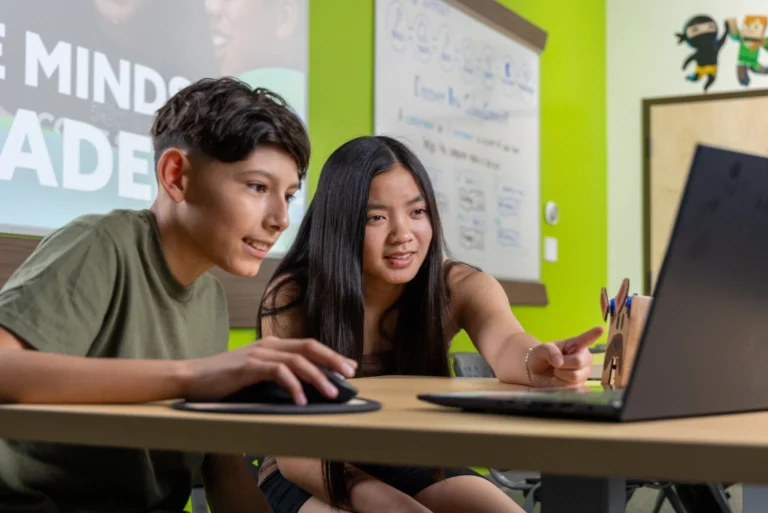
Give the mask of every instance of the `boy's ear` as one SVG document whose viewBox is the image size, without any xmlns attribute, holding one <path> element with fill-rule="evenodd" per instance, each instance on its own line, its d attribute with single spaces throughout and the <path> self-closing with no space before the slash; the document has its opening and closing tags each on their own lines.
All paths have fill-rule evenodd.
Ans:
<svg viewBox="0 0 768 513">
<path fill-rule="evenodd" d="M 158 183 L 158 188 L 162 190 L 173 202 L 179 202 L 183 200 L 186 192 L 187 180 L 187 172 L 190 166 L 189 160 L 184 152 L 177 148 L 172 147 L 165 150 L 158 160 L 156 171 Z"/>
<path fill-rule="evenodd" d="M 604 323 L 607 320 L 609 312 L 609 302 L 606 288 L 602 286 L 601 291 L 601 296 L 600 301 L 603 318 Z"/>
<path fill-rule="evenodd" d="M 625 306 L 625 304 L 629 288 L 629 279 L 625 278 L 622 282 L 619 291 L 616 296 L 615 300 L 616 306 L 616 315 L 620 314 Z"/>
</svg>

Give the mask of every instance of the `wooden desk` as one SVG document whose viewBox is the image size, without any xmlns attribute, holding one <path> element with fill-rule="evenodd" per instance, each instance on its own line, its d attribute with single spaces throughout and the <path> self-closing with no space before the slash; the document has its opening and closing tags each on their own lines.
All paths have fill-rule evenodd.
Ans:
<svg viewBox="0 0 768 513">
<path fill-rule="evenodd" d="M 0 405 L 0 437 L 54 442 L 197 451 L 288 455 L 410 465 L 466 465 L 541 472 L 544 478 L 545 513 L 566 511 L 615 512 L 619 493 L 623 496 L 624 477 L 706 482 L 736 482 L 768 484 L 768 413 L 759 413 L 627 424 L 611 424 L 464 413 L 419 402 L 414 395 L 419 392 L 510 388 L 494 380 L 466 378 L 422 378 L 390 377 L 354 380 L 361 396 L 382 401 L 383 409 L 377 412 L 349 415 L 287 416 L 214 414 L 179 412 L 163 404 L 115 406 L 68 406 Z"/>
</svg>

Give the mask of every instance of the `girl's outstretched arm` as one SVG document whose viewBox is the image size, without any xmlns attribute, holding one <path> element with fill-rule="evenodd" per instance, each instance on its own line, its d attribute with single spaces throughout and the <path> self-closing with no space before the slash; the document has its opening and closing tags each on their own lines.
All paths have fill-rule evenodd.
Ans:
<svg viewBox="0 0 768 513">
<path fill-rule="evenodd" d="M 593 328 L 575 337 L 560 341 L 543 344 L 535 337 L 527 333 L 512 312 L 506 294 L 498 281 L 488 274 L 465 266 L 455 266 L 448 275 L 448 283 L 451 293 L 451 313 L 460 329 L 464 329 L 479 352 L 493 369 L 499 380 L 506 383 L 543 387 L 580 385 L 589 378 L 592 360 L 588 347 L 599 338 L 603 331 L 602 327 Z"/>
</svg>

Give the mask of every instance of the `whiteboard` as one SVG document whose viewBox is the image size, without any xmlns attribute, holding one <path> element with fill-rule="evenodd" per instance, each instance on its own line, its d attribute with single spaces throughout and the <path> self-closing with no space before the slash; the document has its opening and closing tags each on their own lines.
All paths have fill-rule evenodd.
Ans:
<svg viewBox="0 0 768 513">
<path fill-rule="evenodd" d="M 394 137 L 408 145 L 421 160 L 428 172 L 438 200 L 438 207 L 449 251 L 453 257 L 481 268 L 499 279 L 540 281 L 539 154 L 539 54 L 442 0 L 376 0 L 375 25 L 375 133 Z"/>
</svg>

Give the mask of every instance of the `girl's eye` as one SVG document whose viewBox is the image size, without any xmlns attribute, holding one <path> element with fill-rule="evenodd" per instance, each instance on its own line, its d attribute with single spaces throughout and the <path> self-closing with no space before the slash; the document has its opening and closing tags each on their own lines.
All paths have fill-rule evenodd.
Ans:
<svg viewBox="0 0 768 513">
<path fill-rule="evenodd" d="M 414 212 L 414 214 L 419 215 L 425 214 L 427 210 L 419 208 L 421 209 L 416 209 Z"/>
<path fill-rule="evenodd" d="M 377 215 L 372 215 L 374 216 L 369 216 L 368 221 L 371 222 L 375 222 L 380 220 L 383 219 L 383 216 Z"/>
<path fill-rule="evenodd" d="M 295 195 L 293 194 L 286 194 L 285 199 L 287 200 L 285 201 L 289 203 L 294 199 Z"/>
<path fill-rule="evenodd" d="M 251 183 L 253 184 L 248 184 L 248 187 L 257 192 L 265 192 L 267 187 L 262 184 L 258 183 Z"/>
</svg>

